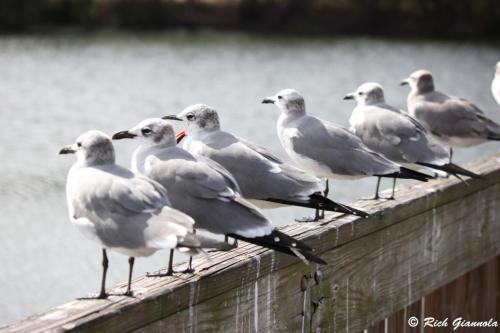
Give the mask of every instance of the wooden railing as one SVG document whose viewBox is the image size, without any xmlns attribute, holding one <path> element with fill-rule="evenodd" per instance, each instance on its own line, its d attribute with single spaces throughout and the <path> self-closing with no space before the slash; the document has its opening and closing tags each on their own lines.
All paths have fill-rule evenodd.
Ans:
<svg viewBox="0 0 500 333">
<path fill-rule="evenodd" d="M 197 271 L 194 275 L 181 274 L 171 277 L 155 278 L 139 277 L 133 283 L 135 297 L 112 296 L 106 300 L 76 300 L 2 328 L 1 332 L 77 331 L 82 332 L 326 332 L 390 331 L 399 332 L 418 330 L 407 325 L 408 318 L 413 315 L 421 320 L 425 316 L 459 315 L 470 320 L 485 320 L 498 315 L 500 234 L 500 172 L 500 154 L 466 167 L 485 176 L 484 180 L 470 179 L 465 184 L 453 178 L 436 180 L 407 187 L 398 187 L 395 201 L 362 201 L 352 204 L 373 214 L 367 219 L 335 214 L 318 223 L 294 223 L 282 228 L 285 232 L 303 239 L 329 262 L 329 266 L 307 265 L 294 258 L 244 243 L 230 252 L 213 253 L 211 262 L 203 258 L 195 260 Z M 123 292 L 124 284 L 114 287 L 114 292 Z"/>
</svg>

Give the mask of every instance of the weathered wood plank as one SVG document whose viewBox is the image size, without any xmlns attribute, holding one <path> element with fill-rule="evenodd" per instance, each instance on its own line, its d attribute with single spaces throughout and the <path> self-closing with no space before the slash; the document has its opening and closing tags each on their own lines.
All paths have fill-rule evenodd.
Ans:
<svg viewBox="0 0 500 333">
<path fill-rule="evenodd" d="M 215 297 L 197 306 L 195 311 L 203 314 L 203 321 L 198 321 L 195 328 L 189 325 L 193 322 L 192 309 L 181 311 L 170 317 L 143 328 L 139 332 L 153 332 L 160 328 L 174 329 L 179 322 L 188 330 L 193 329 L 197 332 L 225 331 L 233 327 L 242 327 L 240 332 L 263 331 L 310 331 L 337 332 L 362 330 L 378 320 L 408 304 L 415 302 L 438 286 L 444 285 L 480 263 L 497 255 L 500 242 L 500 225 L 489 220 L 478 218 L 480 212 L 495 207 L 500 197 L 499 190 L 495 187 L 475 193 L 467 198 L 468 206 L 461 201 L 454 201 L 429 213 L 425 213 L 388 227 L 382 232 L 374 233 L 336 248 L 324 255 L 332 265 L 326 268 L 320 268 L 321 278 L 314 279 L 314 274 L 301 265 L 293 265 L 277 272 L 260 277 L 258 284 L 248 283 L 226 294 Z M 422 319 L 422 309 L 418 309 L 417 318 Z M 271 304 L 283 304 L 287 306 L 273 308 Z M 277 286 L 266 290 L 265 285 Z M 245 324 L 238 323 L 239 317 Z M 272 316 L 275 320 L 267 321 Z M 304 275 L 308 277 L 304 283 Z M 300 290 L 305 285 L 305 291 Z"/>
<path fill-rule="evenodd" d="M 500 212 L 498 204 L 500 197 L 500 170 L 497 164 L 500 155 L 496 155 L 470 168 L 487 176 L 487 180 L 470 180 L 467 185 L 453 179 L 441 180 L 397 189 L 398 201 L 358 202 L 357 206 L 374 214 L 368 220 L 329 214 L 327 221 L 305 224 L 293 224 L 284 228 L 285 232 L 302 238 L 316 248 L 330 264 L 326 267 L 306 266 L 293 258 L 261 249 L 247 244 L 227 253 L 214 253 L 212 263 L 201 259 L 194 261 L 199 272 L 194 276 L 183 275 L 167 278 L 139 278 L 134 281 L 135 298 L 112 296 L 109 300 L 93 301 L 74 301 L 2 329 L 7 332 L 67 331 L 95 331 L 120 332 L 138 330 L 145 332 L 182 324 L 186 331 L 207 332 L 214 329 L 229 329 L 241 332 L 262 331 L 332 331 L 362 330 L 402 308 L 413 303 L 432 290 L 447 283 L 500 253 L 500 225 L 496 218 Z M 124 290 L 121 284 L 114 291 Z"/>
</svg>

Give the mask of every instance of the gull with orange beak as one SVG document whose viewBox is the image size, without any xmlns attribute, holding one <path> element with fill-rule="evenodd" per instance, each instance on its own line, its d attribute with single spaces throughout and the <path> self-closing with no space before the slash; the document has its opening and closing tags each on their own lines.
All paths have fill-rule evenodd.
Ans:
<svg viewBox="0 0 500 333">
<path fill-rule="evenodd" d="M 221 130 L 218 113 L 215 109 L 203 104 L 197 104 L 188 107 L 176 116 L 166 116 L 165 119 L 179 118 L 187 122 L 188 134 L 183 141 L 183 148 L 195 155 L 200 155 L 210 158 L 224 167 L 234 176 L 240 187 L 242 195 L 261 208 L 272 208 L 289 205 L 312 208 L 316 209 L 315 221 L 320 218 L 319 210 L 327 210 L 366 217 L 368 214 L 354 208 L 329 200 L 320 194 L 323 189 L 320 179 L 282 161 L 265 148 L 225 131 Z"/>
<path fill-rule="evenodd" d="M 112 138 L 116 140 L 127 138 L 137 139 L 141 143 L 134 153 L 132 160 L 132 169 L 147 176 L 163 185 L 169 192 L 169 197 L 173 206 L 183 212 L 191 216 L 196 222 L 195 227 L 217 234 L 221 234 L 298 257 L 306 261 L 310 260 L 317 263 L 326 264 L 323 260 L 312 253 L 312 249 L 302 242 L 279 231 L 261 214 L 257 208 L 240 196 L 240 189 L 236 181 L 230 173 L 220 165 L 213 161 L 202 156 L 194 156 L 187 151 L 177 146 L 173 127 L 166 120 L 153 118 L 144 120 L 130 130 L 118 132 Z"/>
<path fill-rule="evenodd" d="M 307 114 L 304 99 L 300 93 L 293 89 L 286 89 L 279 92 L 274 96 L 266 98 L 261 102 L 275 104 L 281 112 L 277 125 L 278 135 L 283 147 L 293 161 L 298 165 L 318 177 L 338 179 L 357 179 L 369 176 L 379 176 L 374 199 L 379 199 L 380 177 L 413 179 L 425 181 L 433 177 L 403 167 L 380 154 L 370 149 L 354 134 L 347 129 L 335 124 Z"/>
</svg>

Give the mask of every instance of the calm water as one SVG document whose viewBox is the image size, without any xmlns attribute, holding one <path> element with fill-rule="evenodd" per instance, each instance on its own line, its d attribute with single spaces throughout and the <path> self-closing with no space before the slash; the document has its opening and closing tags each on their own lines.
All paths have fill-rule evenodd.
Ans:
<svg viewBox="0 0 500 333">
<path fill-rule="evenodd" d="M 388 102 L 403 108 L 408 90 L 397 85 L 399 81 L 417 68 L 428 68 L 434 72 L 438 88 L 474 101 L 494 119 L 500 120 L 500 107 L 494 103 L 489 90 L 494 65 L 500 57 L 500 48 L 486 45 L 427 42 L 405 42 L 363 39 L 333 39 L 258 37 L 241 34 L 197 33 L 176 32 L 156 35 L 102 35 L 90 37 L 5 37 L 0 40 L 0 158 L 0 247 L 0 325 L 97 290 L 100 276 L 100 248 L 80 235 L 70 224 L 67 217 L 64 189 L 66 173 L 73 161 L 72 157 L 56 155 L 60 147 L 73 142 L 76 136 L 89 129 L 100 129 L 110 134 L 130 127 L 144 118 L 176 113 L 190 104 L 202 102 L 216 107 L 220 112 L 223 127 L 268 147 L 285 158 L 274 130 L 278 112 L 273 106 L 259 104 L 262 98 L 290 86 L 305 94 L 308 112 L 345 125 L 355 104 L 341 100 L 343 96 L 365 81 L 377 81 L 385 87 Z M 374 180 L 365 180 L 354 183 L 338 182 L 332 192 L 338 200 L 347 202 L 373 193 Z M 109 286 L 126 279 L 127 259 L 118 255 L 110 255 Z M 139 274 L 156 269 L 165 264 L 168 254 L 161 252 L 152 257 L 138 260 L 135 272 Z M 456 161 L 463 162 L 487 155 L 497 150 L 496 144 L 485 144 L 478 148 L 458 152 Z M 267 213 L 280 226 L 309 211 L 299 209 L 279 209 Z M 127 165 L 133 146 L 133 142 L 118 142 L 117 147 L 118 162 Z"/>
</svg>

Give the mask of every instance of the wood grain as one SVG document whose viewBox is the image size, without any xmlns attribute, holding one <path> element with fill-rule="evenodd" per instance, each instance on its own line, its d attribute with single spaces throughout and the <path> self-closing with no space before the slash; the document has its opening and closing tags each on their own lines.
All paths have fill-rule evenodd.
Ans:
<svg viewBox="0 0 500 333">
<path fill-rule="evenodd" d="M 328 215 L 326 220 L 315 223 L 294 223 L 281 230 L 307 241 L 328 262 L 328 266 L 305 265 L 294 258 L 246 244 L 230 252 L 212 254 L 212 261 L 195 259 L 196 275 L 179 274 L 173 277 L 161 278 L 140 277 L 133 282 L 136 298 L 113 296 L 108 300 L 92 301 L 74 301 L 2 328 L 1 332 L 40 332 L 44 331 L 113 332 L 173 330 L 191 332 L 231 331 L 236 332 L 352 332 L 365 330 L 387 318 L 388 328 L 419 310 L 412 306 L 426 295 L 496 257 L 500 252 L 500 177 L 499 154 L 467 167 L 485 176 L 485 180 L 468 180 L 466 184 L 454 179 L 443 179 L 408 187 L 398 187 L 396 201 L 357 202 L 353 205 L 370 212 L 372 216 L 366 220 L 338 214 Z M 498 284 L 498 279 L 484 278 L 487 285 Z M 391 315 L 406 308 L 406 312 L 391 320 Z M 123 291 L 124 284 L 114 287 L 114 292 Z M 490 312 L 483 309 L 474 309 L 475 314 Z"/>
</svg>

